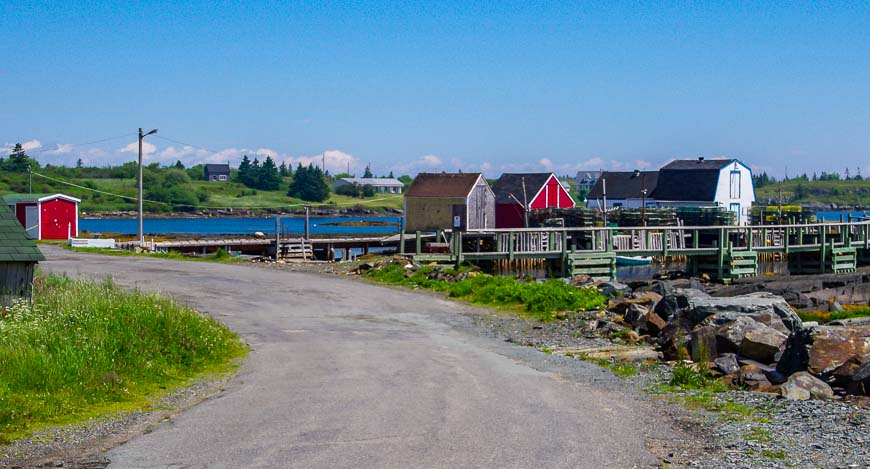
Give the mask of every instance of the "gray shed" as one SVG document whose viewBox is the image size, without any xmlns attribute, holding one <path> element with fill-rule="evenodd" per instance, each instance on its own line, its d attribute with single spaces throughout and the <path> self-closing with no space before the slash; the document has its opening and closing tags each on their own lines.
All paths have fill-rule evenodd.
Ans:
<svg viewBox="0 0 870 469">
<path fill-rule="evenodd" d="M 25 230 L 9 207 L 5 204 L 0 204 L 0 306 L 8 306 L 15 300 L 21 298 L 30 299 L 32 292 L 32 287 L 35 264 L 45 259 L 33 240 L 29 239 Z"/>
<path fill-rule="evenodd" d="M 419 231 L 435 231 L 441 229 L 457 229 L 462 230 L 491 229 L 495 227 L 495 195 L 483 175 L 479 173 L 419 173 L 405 195 L 405 228 L 406 232 Z"/>
</svg>

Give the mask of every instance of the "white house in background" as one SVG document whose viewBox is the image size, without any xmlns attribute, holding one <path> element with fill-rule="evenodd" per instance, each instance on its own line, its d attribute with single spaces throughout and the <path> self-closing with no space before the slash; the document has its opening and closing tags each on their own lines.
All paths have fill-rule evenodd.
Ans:
<svg viewBox="0 0 870 469">
<path fill-rule="evenodd" d="M 755 200 L 754 186 L 750 168 L 737 159 L 716 159 L 706 160 L 702 157 L 695 160 L 676 160 L 660 169 L 656 188 L 651 194 L 658 206 L 667 207 L 685 206 L 708 207 L 723 207 L 735 213 L 739 224 L 744 225 L 748 224 L 751 216 L 751 207 Z"/>
<path fill-rule="evenodd" d="M 585 189 L 587 191 L 591 191 L 600 177 L 603 171 L 578 171 L 575 178 L 575 185 L 577 192 L 579 192 Z"/>
<path fill-rule="evenodd" d="M 373 187 L 376 193 L 380 193 L 401 194 L 405 184 L 398 180 L 393 178 L 342 178 L 332 183 L 333 190 L 349 184 L 355 184 L 361 186 L 369 185 Z"/>
<path fill-rule="evenodd" d="M 657 186 L 658 176 L 658 171 L 634 171 L 626 172 L 604 171 L 599 174 L 597 180 L 587 195 L 586 208 L 599 209 L 618 207 L 634 209 L 641 207 L 645 201 L 647 207 L 656 207 L 655 199 L 650 196 Z"/>
</svg>

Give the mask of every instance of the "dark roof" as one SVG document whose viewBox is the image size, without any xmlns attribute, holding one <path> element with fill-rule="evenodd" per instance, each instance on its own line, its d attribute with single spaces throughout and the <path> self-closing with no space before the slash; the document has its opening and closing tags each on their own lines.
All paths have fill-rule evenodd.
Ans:
<svg viewBox="0 0 870 469">
<path fill-rule="evenodd" d="M 714 201 L 721 169 L 737 160 L 731 159 L 723 159 L 705 160 L 697 159 L 695 160 L 676 160 L 663 167 L 660 171 L 658 186 L 651 197 L 661 201 Z"/>
<path fill-rule="evenodd" d="M 59 198 L 71 201 L 75 201 L 77 203 L 81 201 L 80 199 L 64 194 L 56 193 L 32 193 L 24 194 L 13 193 L 1 196 L 3 200 L 8 203 L 20 203 L 37 202 L 43 199 L 50 200 L 55 198 Z"/>
<path fill-rule="evenodd" d="M 482 174 L 478 173 L 419 173 L 415 178 L 411 186 L 405 193 L 405 197 L 467 197 Z"/>
<path fill-rule="evenodd" d="M 496 204 L 515 204 L 523 202 L 524 194 L 523 184 L 525 184 L 525 193 L 528 203 L 532 203 L 530 202 L 554 173 L 505 173 L 492 185 L 492 189 L 496 197 Z M 512 198 L 511 194 L 517 199 Z"/>
<path fill-rule="evenodd" d="M 721 170 L 722 168 L 735 161 L 734 159 L 709 159 L 697 158 L 699 159 L 677 160 L 672 161 L 660 169 L 664 170 Z"/>
<path fill-rule="evenodd" d="M 205 171 L 212 173 L 230 173 L 230 168 L 229 164 L 205 164 Z"/>
<path fill-rule="evenodd" d="M 590 191 L 587 197 L 593 199 L 599 199 L 603 197 L 603 191 L 605 183 L 606 185 L 607 197 L 614 199 L 627 199 L 642 198 L 642 191 L 645 185 L 647 190 L 646 197 L 651 198 L 651 195 L 659 183 L 659 172 L 655 171 L 644 171 L 636 173 L 635 171 L 625 172 L 613 172 L 607 171 L 602 173 L 597 181 Z"/>
<path fill-rule="evenodd" d="M 37 262 L 45 259 L 37 247 L 34 241 L 28 238 L 25 229 L 21 225 L 9 206 L 5 204 L 0 204 L 0 262 Z"/>
</svg>

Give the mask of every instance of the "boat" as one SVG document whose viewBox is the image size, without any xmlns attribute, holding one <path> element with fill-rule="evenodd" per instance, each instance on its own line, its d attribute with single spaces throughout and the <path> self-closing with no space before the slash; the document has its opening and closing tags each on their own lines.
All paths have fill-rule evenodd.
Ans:
<svg viewBox="0 0 870 469">
<path fill-rule="evenodd" d="M 626 266 L 649 265 L 652 261 L 652 257 L 626 256 L 622 256 L 616 255 L 616 265 Z"/>
</svg>

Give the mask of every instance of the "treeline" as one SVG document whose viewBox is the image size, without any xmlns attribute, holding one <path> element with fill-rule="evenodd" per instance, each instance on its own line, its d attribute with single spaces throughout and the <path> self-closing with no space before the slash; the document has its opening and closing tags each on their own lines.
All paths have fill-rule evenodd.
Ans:
<svg viewBox="0 0 870 469">
<path fill-rule="evenodd" d="M 855 172 L 851 173 L 847 168 L 842 177 L 839 172 L 830 172 L 812 173 L 811 177 L 807 172 L 790 178 L 786 177 L 780 181 L 764 172 L 759 174 L 753 175 L 753 183 L 756 188 L 761 188 L 776 183 L 792 181 L 802 182 L 829 181 L 863 181 L 864 179 L 860 172 L 860 168 L 856 168 Z"/>
</svg>

